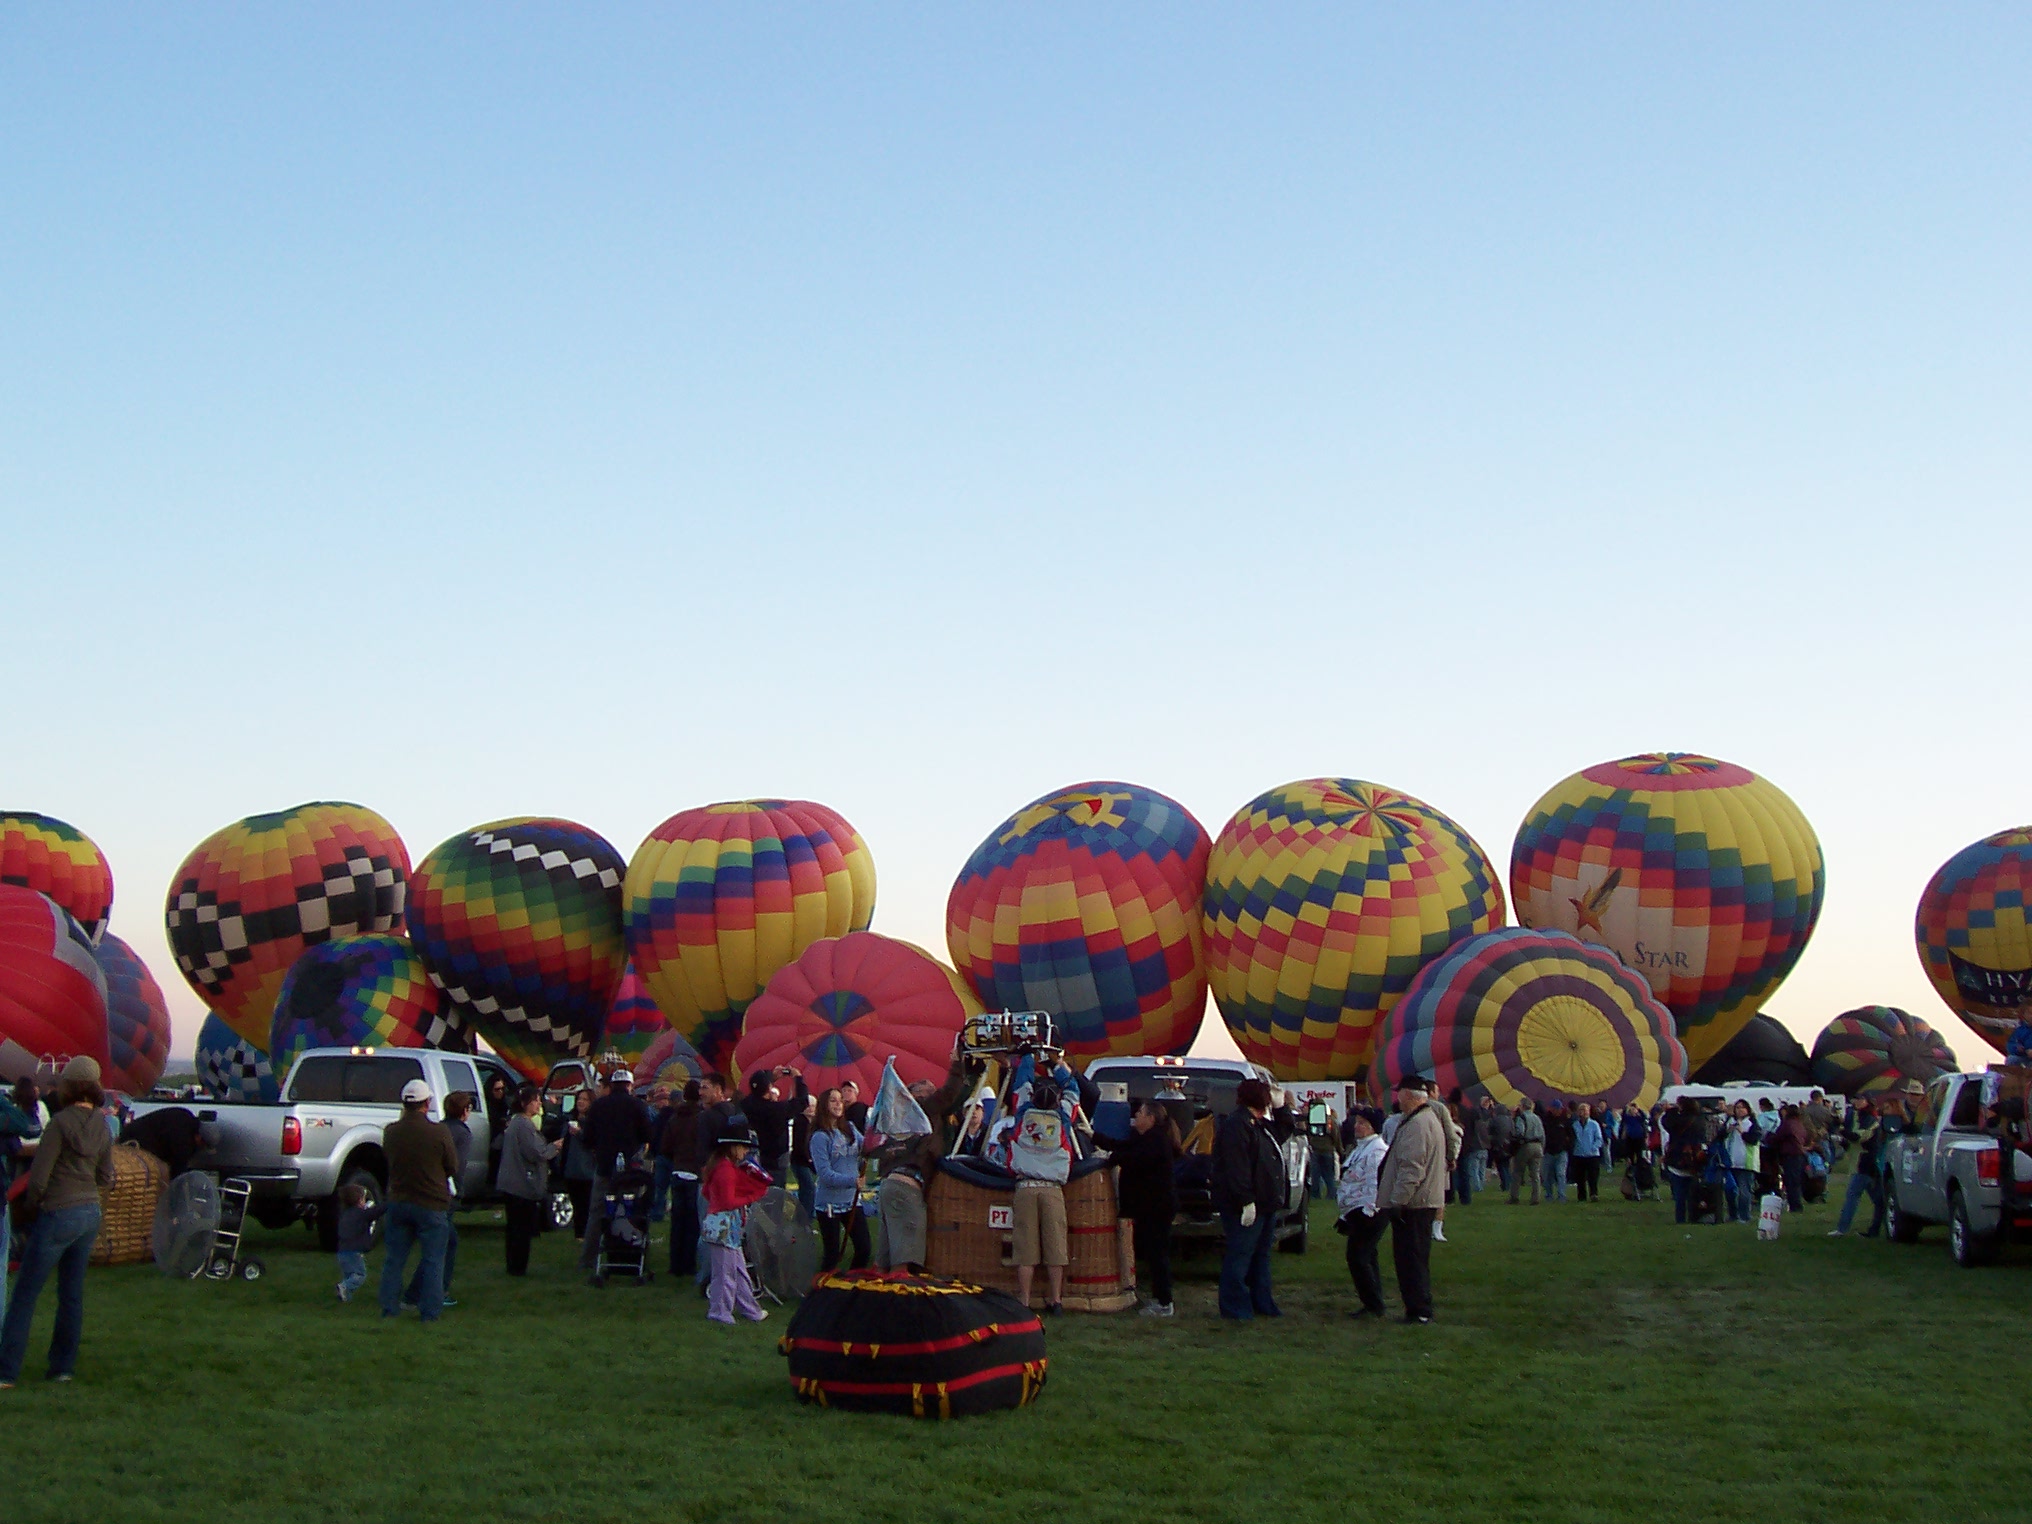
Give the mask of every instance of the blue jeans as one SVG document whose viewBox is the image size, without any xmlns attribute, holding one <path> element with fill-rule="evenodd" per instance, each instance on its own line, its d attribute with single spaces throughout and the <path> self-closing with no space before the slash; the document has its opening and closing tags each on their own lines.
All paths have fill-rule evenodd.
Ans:
<svg viewBox="0 0 2032 1524">
<path fill-rule="evenodd" d="M 1737 1197 L 1741 1210 L 1741 1222 L 1750 1223 L 1756 1220 L 1757 1197 L 1756 1184 L 1756 1172 L 1746 1168 L 1736 1168 L 1731 1171 L 1735 1181 Z"/>
<path fill-rule="evenodd" d="M 1690 1222 L 1697 1204 L 1697 1194 L 1698 1182 L 1694 1177 L 1668 1171 L 1667 1176 L 1671 1189 L 1674 1203 L 1676 1224 L 1685 1224 Z"/>
<path fill-rule="evenodd" d="M 1837 1222 L 1837 1231 L 1845 1233 L 1852 1227 L 1860 1196 L 1867 1194 L 1873 1205 L 1873 1221 L 1864 1236 L 1876 1236 L 1881 1229 L 1885 1216 L 1885 1199 L 1881 1181 L 1875 1173 L 1857 1169 L 1850 1177 L 1844 1201 Z"/>
<path fill-rule="evenodd" d="M 366 1257 L 363 1252 L 341 1250 L 336 1254 L 340 1276 L 339 1286 L 348 1297 L 363 1285 L 367 1277 Z"/>
<path fill-rule="evenodd" d="M 667 1214 L 667 1204 L 673 1172 L 671 1160 L 658 1154 L 653 1163 L 653 1179 L 650 1218 L 650 1222 L 663 1222 Z"/>
<path fill-rule="evenodd" d="M 1224 1238 L 1219 1287 L 1219 1312 L 1225 1318 L 1246 1320 L 1257 1314 L 1274 1317 L 1281 1314 L 1272 1296 L 1271 1255 L 1274 1239 L 1274 1214 L 1259 1212 L 1252 1226 L 1243 1227 L 1239 1213 L 1220 1212 Z"/>
<path fill-rule="evenodd" d="M 1548 1201 L 1555 1200 L 1566 1201 L 1567 1170 L 1568 1156 L 1564 1151 L 1556 1153 L 1549 1152 L 1544 1155 L 1542 1166 L 1542 1178 L 1544 1194 Z"/>
<path fill-rule="evenodd" d="M 57 1308 L 47 1370 L 51 1378 L 73 1374 L 82 1337 L 85 1274 L 101 1221 L 101 1209 L 97 1201 L 43 1212 L 30 1230 L 24 1251 L 20 1274 L 14 1286 L 0 1334 L 0 1381 L 17 1381 L 24 1362 L 32 1319 L 41 1288 L 54 1270 L 57 1278 Z"/>
<path fill-rule="evenodd" d="M 459 1238 L 454 1213 L 448 1210 L 444 1215 L 446 1226 L 446 1236 L 440 1281 L 441 1294 L 448 1298 L 452 1290 Z M 404 1294 L 404 1304 L 420 1306 L 424 1275 L 423 1265 L 421 1261 Z"/>
<path fill-rule="evenodd" d="M 405 1202 L 391 1203 L 383 1220 L 384 1262 L 378 1295 L 383 1317 L 397 1317 L 411 1246 L 420 1247 L 421 1259 L 417 1273 L 417 1305 L 423 1322 L 435 1321 L 442 1313 L 444 1253 L 450 1230 L 450 1213 Z"/>
<path fill-rule="evenodd" d="M 1462 1163 L 1467 1179 L 1470 1194 L 1483 1192 L 1485 1188 L 1488 1153 L 1484 1150 L 1471 1150 L 1462 1156 Z"/>
<path fill-rule="evenodd" d="M 806 1165 L 793 1165 L 797 1196 L 807 1215 L 815 1215 L 817 1202 L 817 1184 L 814 1167 Z"/>
</svg>

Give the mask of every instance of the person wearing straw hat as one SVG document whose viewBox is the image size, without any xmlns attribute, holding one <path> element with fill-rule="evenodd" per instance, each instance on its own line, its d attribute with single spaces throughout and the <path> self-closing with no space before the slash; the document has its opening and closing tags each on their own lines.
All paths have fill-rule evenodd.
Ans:
<svg viewBox="0 0 2032 1524">
<path fill-rule="evenodd" d="M 26 1355 L 31 1323 L 42 1287 L 53 1272 L 57 1279 L 57 1313 L 48 1357 L 48 1380 L 71 1382 L 82 1340 L 85 1274 L 101 1222 L 100 1190 L 113 1185 L 112 1135 L 101 1112 L 105 1102 L 99 1063 L 83 1055 L 70 1059 L 60 1074 L 55 1113 L 43 1131 L 22 1199 L 28 1209 L 39 1212 L 29 1232 L 20 1273 L 0 1328 L 0 1390 L 15 1387 Z"/>
</svg>

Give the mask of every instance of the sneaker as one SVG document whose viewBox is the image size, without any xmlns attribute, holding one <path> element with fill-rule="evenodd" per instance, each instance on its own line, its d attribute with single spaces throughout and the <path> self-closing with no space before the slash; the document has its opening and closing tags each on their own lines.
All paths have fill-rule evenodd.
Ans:
<svg viewBox="0 0 2032 1524">
<path fill-rule="evenodd" d="M 340 1282 L 335 1288 L 338 1301 L 342 1303 L 349 1302 L 352 1294 L 351 1289 Z"/>
<path fill-rule="evenodd" d="M 1838 1228 L 1828 1231 L 1826 1236 L 1833 1237 L 1837 1237 L 1846 1236 L 1846 1230 Z"/>
<path fill-rule="evenodd" d="M 458 1303 L 456 1299 L 446 1295 L 442 1300 L 441 1305 L 443 1309 L 451 1309 L 457 1307 Z"/>
<path fill-rule="evenodd" d="M 1434 1241 L 1443 1243 L 1448 1242 L 1443 1230 L 1443 1223 L 1435 1221 L 1432 1226 L 1432 1237 Z"/>
<path fill-rule="evenodd" d="M 1423 1314 L 1419 1315 L 1407 1315 L 1402 1319 L 1406 1324 L 1423 1325 L 1430 1324 L 1433 1320 L 1430 1314 Z"/>
<path fill-rule="evenodd" d="M 750 1322 L 759 1323 L 767 1320 L 770 1314 L 767 1309 L 758 1309 L 754 1314 L 745 1314 Z"/>
<path fill-rule="evenodd" d="M 49 1381 L 56 1384 L 67 1384 L 73 1382 L 73 1375 L 68 1373 L 49 1376 Z"/>
<path fill-rule="evenodd" d="M 1140 1310 L 1140 1316 L 1159 1318 L 1170 1318 L 1174 1316 L 1174 1309 L 1173 1304 L 1167 1302 L 1163 1303 L 1152 1301 L 1145 1304 Z"/>
<path fill-rule="evenodd" d="M 17 1384 L 13 1381 L 0 1381 L 0 1391 L 14 1390 Z"/>
<path fill-rule="evenodd" d="M 1061 1302 L 1050 1302 L 1042 1309 L 1045 1315 L 1056 1317 L 1063 1313 L 1063 1307 Z"/>
</svg>

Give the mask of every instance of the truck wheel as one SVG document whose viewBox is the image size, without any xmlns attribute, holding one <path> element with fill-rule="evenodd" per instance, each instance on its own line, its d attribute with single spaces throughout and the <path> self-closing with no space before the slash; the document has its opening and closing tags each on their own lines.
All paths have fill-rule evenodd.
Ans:
<svg viewBox="0 0 2032 1524">
<path fill-rule="evenodd" d="M 317 1211 L 317 1230 L 321 1251 L 335 1254 L 337 1247 L 338 1219 L 338 1191 L 319 1203 Z M 339 1190 L 354 1185 L 361 1187 L 365 1198 L 362 1204 L 370 1208 L 381 1203 L 383 1187 L 378 1177 L 364 1166 L 347 1170 L 341 1179 Z M 378 1240 L 378 1223 L 375 1230 Z"/>
<path fill-rule="evenodd" d="M 1996 1245 L 1993 1236 L 1977 1233 L 1970 1222 L 1963 1194 L 1957 1189 L 1950 1194 L 1949 1247 L 1955 1263 L 1963 1268 L 1977 1268 L 1990 1262 L 1995 1257 Z"/>
<path fill-rule="evenodd" d="M 1892 1243 L 1910 1245 L 1918 1242 L 1923 1224 L 1900 1208 L 1895 1188 L 1888 1195 L 1886 1207 L 1886 1233 Z"/>
</svg>

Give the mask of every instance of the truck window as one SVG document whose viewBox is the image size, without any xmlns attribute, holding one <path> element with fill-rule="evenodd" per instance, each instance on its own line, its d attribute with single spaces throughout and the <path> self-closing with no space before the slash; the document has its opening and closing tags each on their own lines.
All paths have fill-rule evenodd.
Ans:
<svg viewBox="0 0 2032 1524">
<path fill-rule="evenodd" d="M 383 1054 L 353 1056 L 341 1055 L 307 1058 L 298 1064 L 290 1086 L 289 1100 L 310 1103 L 366 1102 L 399 1104 L 402 1086 L 410 1080 L 423 1078 L 422 1064 L 413 1058 Z"/>
<path fill-rule="evenodd" d="M 1950 1119 L 1950 1125 L 1959 1128 L 1978 1128 L 1981 1123 L 1981 1083 L 1964 1083 L 1957 1093 Z"/>
<path fill-rule="evenodd" d="M 467 1060 L 442 1060 L 447 1094 L 458 1091 L 464 1091 L 477 1103 L 480 1096 L 479 1083 L 473 1065 Z"/>
</svg>

